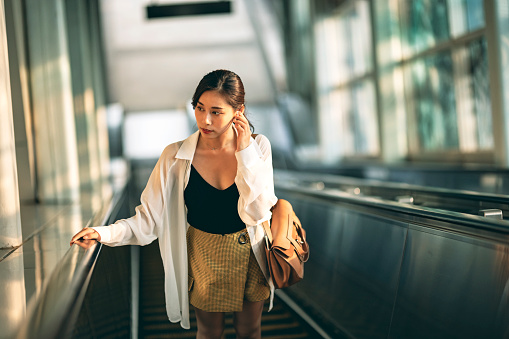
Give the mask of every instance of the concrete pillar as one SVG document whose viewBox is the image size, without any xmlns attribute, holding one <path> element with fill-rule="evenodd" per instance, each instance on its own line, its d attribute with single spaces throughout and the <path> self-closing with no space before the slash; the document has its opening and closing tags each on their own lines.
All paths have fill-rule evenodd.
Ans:
<svg viewBox="0 0 509 339">
<path fill-rule="evenodd" d="M 36 197 L 35 164 L 35 160 L 30 99 L 27 60 L 25 46 L 25 32 L 23 14 L 23 4 L 18 0 L 4 0 L 7 32 L 10 79 L 14 130 L 18 179 L 20 204 L 26 203 L 33 203 Z"/>
<path fill-rule="evenodd" d="M 19 207 L 18 179 L 17 175 L 16 160 L 11 97 L 9 69 L 7 46 L 6 26 L 4 8 L 4 1 L 0 0 L 0 248 L 8 248 L 20 245 L 22 241 L 21 225 Z"/>
<path fill-rule="evenodd" d="M 105 75 L 104 59 L 102 33 L 99 5 L 98 0 L 87 1 L 89 17 L 90 37 L 91 41 L 92 75 L 94 92 L 97 128 L 99 161 L 101 172 L 103 197 L 107 198 L 111 194 L 108 179 L 110 175 L 110 163 L 109 144 L 107 120 L 107 109 Z"/>
<path fill-rule="evenodd" d="M 72 75 L 72 85 L 74 101 L 76 124 L 76 131 L 78 143 L 79 168 L 82 188 L 92 193 L 94 199 L 108 198 L 111 193 L 107 181 L 109 174 L 109 159 L 104 88 L 104 70 L 102 66 L 102 57 L 99 14 L 97 0 L 66 0 L 67 27 L 69 50 Z"/>
<path fill-rule="evenodd" d="M 26 0 L 27 34 L 31 75 L 31 87 L 36 153 L 38 188 L 38 193 L 40 201 L 70 202 L 79 200 L 79 190 L 80 182 L 79 178 L 77 146 L 72 91 L 66 29 L 66 21 L 63 0 Z"/>
<path fill-rule="evenodd" d="M 98 153 L 97 136 L 97 129 L 95 111 L 95 94 L 93 88 L 91 62 L 91 57 L 90 38 L 88 30 L 88 20 L 87 9 L 82 0 L 68 0 L 66 3 L 67 30 L 70 62 L 72 75 L 72 91 L 74 103 L 76 130 L 76 134 L 78 143 L 79 170 L 81 181 L 81 188 L 90 192 L 97 192 L 100 178 L 100 169 Z"/>
</svg>

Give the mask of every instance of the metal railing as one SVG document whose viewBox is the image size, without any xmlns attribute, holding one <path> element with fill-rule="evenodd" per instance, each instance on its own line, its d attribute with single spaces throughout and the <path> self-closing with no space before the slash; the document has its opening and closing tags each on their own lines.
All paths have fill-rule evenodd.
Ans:
<svg viewBox="0 0 509 339">
<path fill-rule="evenodd" d="M 64 338 L 69 337 L 77 318 L 98 257 L 102 247 L 100 243 L 94 240 L 81 240 L 70 247 L 54 269 L 38 295 L 34 295 L 28 303 L 26 317 L 21 323 L 15 337 L 19 339 L 32 338 Z M 105 203 L 103 208 L 94 215 L 85 226 L 104 225 L 114 218 L 126 193 L 126 186 L 124 185 Z"/>
</svg>

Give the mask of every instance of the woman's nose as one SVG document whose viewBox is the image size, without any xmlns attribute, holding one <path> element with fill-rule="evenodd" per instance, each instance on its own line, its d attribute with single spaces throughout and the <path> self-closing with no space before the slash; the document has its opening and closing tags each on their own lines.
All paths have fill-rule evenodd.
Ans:
<svg viewBox="0 0 509 339">
<path fill-rule="evenodd" d="M 205 123 L 208 125 L 212 124 L 211 123 L 211 117 L 210 113 L 207 113 L 205 117 Z"/>
</svg>

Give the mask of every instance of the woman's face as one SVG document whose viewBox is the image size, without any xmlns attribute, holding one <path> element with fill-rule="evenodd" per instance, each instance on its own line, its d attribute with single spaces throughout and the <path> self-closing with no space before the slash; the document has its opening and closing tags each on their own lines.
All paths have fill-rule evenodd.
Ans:
<svg viewBox="0 0 509 339">
<path fill-rule="evenodd" d="M 195 110 L 195 115 L 197 124 L 200 131 L 201 135 L 210 138 L 214 138 L 220 136 L 229 129 L 230 129 L 235 115 L 235 111 L 233 107 L 228 104 L 224 99 L 223 96 L 216 91 L 206 91 L 199 97 Z"/>
</svg>

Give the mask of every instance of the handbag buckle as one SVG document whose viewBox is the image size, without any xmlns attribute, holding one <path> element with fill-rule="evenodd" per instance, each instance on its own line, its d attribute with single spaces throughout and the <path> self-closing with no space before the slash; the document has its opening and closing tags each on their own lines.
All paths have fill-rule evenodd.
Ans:
<svg viewBox="0 0 509 339">
<path fill-rule="evenodd" d="M 246 244 L 247 242 L 247 232 L 244 232 L 239 235 L 238 240 L 239 244 Z"/>
</svg>

